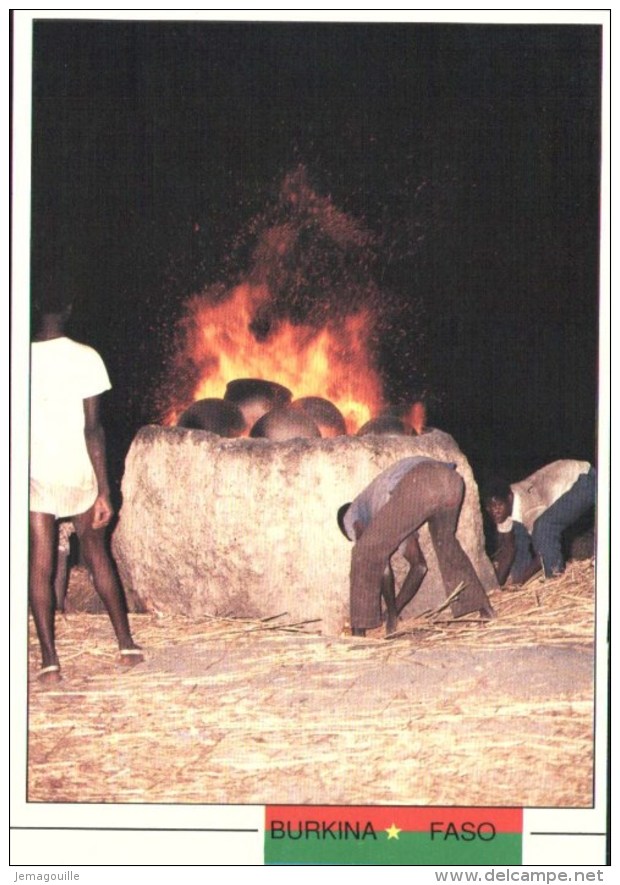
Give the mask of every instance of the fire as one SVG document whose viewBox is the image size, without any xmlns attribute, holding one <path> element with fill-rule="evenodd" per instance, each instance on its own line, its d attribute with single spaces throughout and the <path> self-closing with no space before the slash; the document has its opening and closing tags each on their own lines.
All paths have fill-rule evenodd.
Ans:
<svg viewBox="0 0 620 885">
<path fill-rule="evenodd" d="M 228 383 L 238 378 L 259 378 L 278 382 L 291 390 L 295 399 L 305 396 L 320 396 L 330 400 L 343 413 L 349 434 L 353 433 L 382 408 L 382 384 L 368 354 L 368 337 L 373 323 L 370 311 L 365 309 L 337 321 L 333 320 L 319 329 L 309 325 L 295 325 L 286 320 L 280 321 L 265 340 L 257 340 L 249 328 L 259 306 L 267 302 L 269 293 L 265 286 L 254 286 L 244 283 L 232 290 L 227 300 L 214 305 L 201 296 L 194 297 L 189 305 L 185 354 L 197 368 L 199 379 L 192 393 L 193 400 L 211 397 L 221 398 Z M 171 410 L 164 423 L 174 423 L 180 413 L 189 403 L 184 403 Z"/>
<path fill-rule="evenodd" d="M 408 417 L 408 423 L 416 434 L 419 435 L 423 433 L 426 427 L 426 408 L 423 402 L 419 401 L 415 401 L 411 406 Z"/>
</svg>

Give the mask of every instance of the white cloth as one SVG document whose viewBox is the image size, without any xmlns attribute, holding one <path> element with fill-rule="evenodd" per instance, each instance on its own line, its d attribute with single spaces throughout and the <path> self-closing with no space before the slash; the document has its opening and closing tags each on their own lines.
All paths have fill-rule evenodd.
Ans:
<svg viewBox="0 0 620 885">
<path fill-rule="evenodd" d="M 521 523 L 531 535 L 535 521 L 574 485 L 582 474 L 587 474 L 591 467 L 589 462 L 566 459 L 553 462 L 540 469 L 522 481 L 512 484 L 513 500 L 512 515 L 496 527 L 500 533 L 506 533 L 512 530 L 514 521 Z"/>
<path fill-rule="evenodd" d="M 97 493 L 97 483 L 86 445 L 84 431 L 84 400 L 102 393 L 111 387 L 105 366 L 100 356 L 94 349 L 63 336 L 46 341 L 33 342 L 31 346 L 31 429 L 30 452 L 30 510 L 53 513 L 57 517 L 70 516 L 85 512 L 94 503 Z"/>
</svg>

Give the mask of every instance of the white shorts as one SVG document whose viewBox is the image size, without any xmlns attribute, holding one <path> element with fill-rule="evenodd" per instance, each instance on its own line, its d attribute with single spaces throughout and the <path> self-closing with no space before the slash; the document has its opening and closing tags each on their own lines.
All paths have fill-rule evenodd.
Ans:
<svg viewBox="0 0 620 885">
<path fill-rule="evenodd" d="M 85 488 L 69 487 L 40 481 L 30 478 L 30 497 L 29 510 L 33 512 L 39 512 L 53 515 L 57 519 L 81 514 L 87 512 L 94 503 L 97 497 L 97 488 L 92 486 Z"/>
</svg>

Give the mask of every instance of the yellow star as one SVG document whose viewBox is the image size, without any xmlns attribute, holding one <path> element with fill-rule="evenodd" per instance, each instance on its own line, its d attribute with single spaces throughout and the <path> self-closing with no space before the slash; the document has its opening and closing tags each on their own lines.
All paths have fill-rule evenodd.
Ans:
<svg viewBox="0 0 620 885">
<path fill-rule="evenodd" d="M 385 828 L 388 835 L 388 840 L 393 838 L 398 839 L 398 834 L 403 830 L 397 827 L 393 822 L 390 828 Z"/>
</svg>

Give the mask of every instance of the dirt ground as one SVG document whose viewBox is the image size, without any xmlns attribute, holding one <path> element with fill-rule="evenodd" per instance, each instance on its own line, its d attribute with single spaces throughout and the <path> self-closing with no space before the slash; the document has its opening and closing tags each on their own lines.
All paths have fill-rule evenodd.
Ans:
<svg viewBox="0 0 620 885">
<path fill-rule="evenodd" d="M 58 645 L 64 680 L 52 688 L 37 684 L 38 651 L 34 631 L 30 638 L 28 797 L 33 802 L 131 802 L 267 804 L 374 804 L 587 807 L 593 803 L 593 701 L 594 567 L 591 560 L 570 563 L 564 578 L 492 595 L 498 618 L 487 624 L 474 617 L 453 622 L 446 613 L 401 623 L 402 635 L 386 642 L 380 631 L 366 638 L 321 636 L 317 624 L 291 625 L 286 615 L 263 621 L 205 619 L 200 622 L 142 614 L 131 615 L 135 638 L 145 648 L 146 662 L 128 671 L 118 666 L 111 628 L 105 615 L 74 612 L 58 617 Z"/>
</svg>

